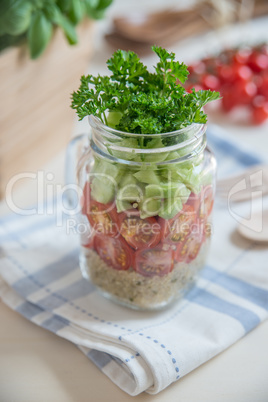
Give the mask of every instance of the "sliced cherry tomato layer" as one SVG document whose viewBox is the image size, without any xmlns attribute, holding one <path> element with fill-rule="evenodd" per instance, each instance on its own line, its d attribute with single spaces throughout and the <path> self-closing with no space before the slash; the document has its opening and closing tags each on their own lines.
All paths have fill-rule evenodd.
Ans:
<svg viewBox="0 0 268 402">
<path fill-rule="evenodd" d="M 212 226 L 211 222 L 204 222 L 203 225 L 203 242 L 207 241 L 206 240 L 211 238 L 212 232 Z"/>
<path fill-rule="evenodd" d="M 87 209 L 89 208 L 90 202 L 90 183 L 87 181 L 84 186 L 83 193 L 83 194 L 80 200 L 81 208 L 81 213 L 84 215 L 88 214 L 87 213 Z"/>
<path fill-rule="evenodd" d="M 159 247 L 136 251 L 134 257 L 134 269 L 143 276 L 150 277 L 157 275 L 158 276 L 163 276 L 167 274 L 173 270 L 174 264 L 174 254 L 173 249 L 163 250 L 162 246 L 157 246 Z"/>
<path fill-rule="evenodd" d="M 199 218 L 202 219 L 207 219 L 207 218 L 211 213 L 213 208 L 214 200 L 213 190 L 212 185 L 206 185 L 208 186 L 204 186 L 201 192 L 201 199 L 199 213 Z"/>
<path fill-rule="evenodd" d="M 81 200 L 82 208 L 82 214 L 86 215 L 89 221 L 94 232 L 108 236 L 115 237 L 118 233 L 117 216 L 117 212 L 115 206 L 111 203 L 103 204 L 96 201 L 91 198 L 90 193 L 90 183 L 87 182 L 84 187 L 83 196 Z"/>
<path fill-rule="evenodd" d="M 197 210 L 195 210 L 194 206 L 185 204 L 182 209 L 173 219 L 167 220 L 162 219 L 160 220 L 162 227 L 162 241 L 171 244 L 177 244 L 184 241 L 191 231 L 191 225 L 195 222 L 196 218 L 196 214 Z"/>
<path fill-rule="evenodd" d="M 118 214 L 118 221 L 120 233 L 126 241 L 133 249 L 138 250 L 150 247 L 154 247 L 160 242 L 161 236 L 160 229 L 161 229 L 160 225 L 154 217 L 150 217 L 143 219 L 141 219 L 137 210 L 133 210 L 126 213 L 125 212 Z"/>
<path fill-rule="evenodd" d="M 192 206 L 196 212 L 196 213 L 198 212 L 200 208 L 201 198 L 201 192 L 197 194 L 192 192 L 190 194 L 186 204 Z"/>
<path fill-rule="evenodd" d="M 191 233 L 186 239 L 183 243 L 180 243 L 176 250 L 175 255 L 175 260 L 179 262 L 184 262 L 188 263 L 194 260 L 197 256 L 201 247 L 201 246 L 203 239 L 203 234 L 199 233 Z"/>
<path fill-rule="evenodd" d="M 129 247 L 121 236 L 117 238 L 113 238 L 101 235 L 96 235 L 94 241 L 94 247 L 96 251 L 102 260 L 106 262 L 106 264 L 117 270 L 127 270 L 131 266 L 132 262 L 133 251 Z"/>
</svg>

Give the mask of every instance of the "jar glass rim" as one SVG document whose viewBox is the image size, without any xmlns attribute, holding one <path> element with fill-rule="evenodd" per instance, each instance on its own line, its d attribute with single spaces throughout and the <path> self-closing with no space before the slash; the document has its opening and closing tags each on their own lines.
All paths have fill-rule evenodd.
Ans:
<svg viewBox="0 0 268 402">
<path fill-rule="evenodd" d="M 206 123 L 193 123 L 187 126 L 175 131 L 160 133 L 155 133 L 146 134 L 134 133 L 123 131 L 118 130 L 104 124 L 98 117 L 92 115 L 88 115 L 88 120 L 91 127 L 98 128 L 108 132 L 114 136 L 124 138 L 124 137 L 135 138 L 139 138 L 142 136 L 148 138 L 155 138 L 159 137 L 163 138 L 167 138 L 175 136 L 182 135 L 188 132 L 193 130 L 197 133 L 202 130 Z"/>
</svg>

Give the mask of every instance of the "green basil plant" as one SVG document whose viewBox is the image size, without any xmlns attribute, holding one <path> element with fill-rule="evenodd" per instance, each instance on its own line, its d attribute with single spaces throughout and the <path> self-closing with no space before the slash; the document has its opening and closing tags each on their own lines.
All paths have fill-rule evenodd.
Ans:
<svg viewBox="0 0 268 402">
<path fill-rule="evenodd" d="M 111 4 L 113 0 L 0 0 L 0 51 L 8 47 L 18 45 L 26 41 L 29 48 L 31 58 L 36 59 L 42 54 L 49 42 L 52 36 L 53 28 L 59 26 L 63 31 L 70 45 L 76 44 L 78 40 L 75 28 L 84 17 L 88 17 L 92 19 L 99 19 L 103 18 L 107 7 Z"/>
</svg>

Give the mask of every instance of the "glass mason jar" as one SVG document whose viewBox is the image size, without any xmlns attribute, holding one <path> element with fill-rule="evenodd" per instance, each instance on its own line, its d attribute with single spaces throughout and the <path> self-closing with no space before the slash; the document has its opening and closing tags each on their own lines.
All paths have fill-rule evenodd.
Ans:
<svg viewBox="0 0 268 402">
<path fill-rule="evenodd" d="M 164 307 L 176 299 L 181 298 L 193 283 L 204 265 L 208 251 L 211 234 L 211 215 L 214 202 L 216 162 L 212 153 L 206 146 L 206 125 L 194 124 L 177 131 L 161 134 L 136 134 L 118 131 L 105 125 L 96 117 L 89 116 L 91 131 L 90 142 L 80 157 L 77 166 L 78 183 L 82 190 L 81 205 L 81 213 L 79 217 L 81 243 L 80 264 L 83 276 L 91 281 L 104 296 L 122 304 L 137 309 L 158 309 Z"/>
</svg>

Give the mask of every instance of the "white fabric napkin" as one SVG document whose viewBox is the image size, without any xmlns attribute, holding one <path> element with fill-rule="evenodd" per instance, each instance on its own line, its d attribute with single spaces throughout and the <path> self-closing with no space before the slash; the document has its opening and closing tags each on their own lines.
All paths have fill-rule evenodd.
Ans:
<svg viewBox="0 0 268 402">
<path fill-rule="evenodd" d="M 159 312 L 145 312 L 133 311 L 110 302 L 103 298 L 88 281 L 82 278 L 78 264 L 78 237 L 75 233 L 66 234 L 66 218 L 62 227 L 56 227 L 56 205 L 47 206 L 47 213 L 43 215 L 23 216 L 11 215 L 1 220 L 0 237 L 0 296 L 5 303 L 31 321 L 74 343 L 115 383 L 130 395 L 136 395 L 144 391 L 155 394 L 225 349 L 259 324 L 268 314 L 268 272 L 267 268 L 268 250 L 262 246 L 235 236 L 234 232 L 237 223 L 227 210 L 226 205 L 218 203 L 214 213 L 214 235 L 208 262 L 197 283 L 182 300 L 172 305 L 169 309 Z M 222 172 L 233 171 L 261 161 L 222 137 L 214 131 L 209 137 L 211 144 L 218 155 L 220 166 L 222 160 Z"/>
</svg>

